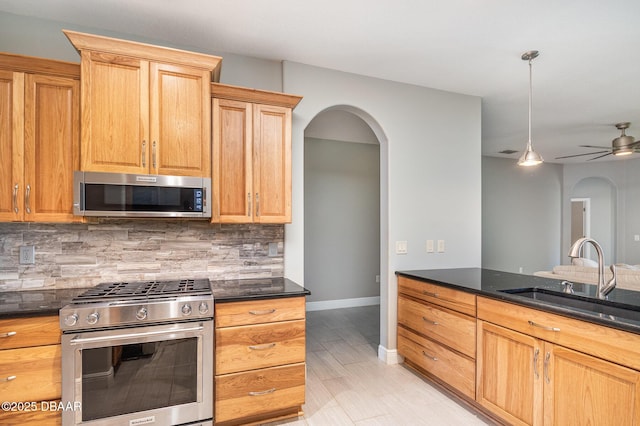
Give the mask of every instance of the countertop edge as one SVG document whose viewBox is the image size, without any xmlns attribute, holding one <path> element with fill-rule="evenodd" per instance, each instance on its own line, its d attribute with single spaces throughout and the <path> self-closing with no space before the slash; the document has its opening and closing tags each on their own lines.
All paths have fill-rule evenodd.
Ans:
<svg viewBox="0 0 640 426">
<path fill-rule="evenodd" d="M 623 319 L 617 319 L 613 320 L 601 317 L 597 314 L 591 314 L 569 307 L 562 307 L 496 290 L 492 291 L 471 288 L 463 285 L 457 284 L 438 278 L 428 278 L 423 276 L 417 275 L 411 271 L 395 271 L 396 276 L 402 276 L 424 282 L 432 283 L 456 290 L 474 294 L 481 296 L 543 311 L 564 316 L 569 318 L 581 320 L 636 334 L 640 334 L 640 325 Z M 528 288 L 549 288 L 548 281 L 555 282 L 559 287 L 562 280 L 544 279 L 540 280 L 539 277 L 529 276 L 534 284 L 537 280 L 539 285 L 532 285 Z M 422 270 L 421 273 L 428 273 L 429 270 Z M 481 271 L 485 268 L 472 268 Z M 515 286 L 512 288 L 519 288 L 522 286 Z M 451 269 L 452 272 L 460 269 Z M 506 275 L 511 273 L 502 272 Z M 441 272 L 445 270 L 437 270 Z"/>
</svg>

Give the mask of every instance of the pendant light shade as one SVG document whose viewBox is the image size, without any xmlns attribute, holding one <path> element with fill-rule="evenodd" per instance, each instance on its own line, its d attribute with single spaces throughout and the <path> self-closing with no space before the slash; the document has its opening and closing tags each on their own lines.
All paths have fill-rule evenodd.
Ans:
<svg viewBox="0 0 640 426">
<path fill-rule="evenodd" d="M 528 139 L 525 151 L 519 159 L 517 164 L 520 166 L 534 166 L 540 164 L 544 161 L 542 157 L 532 149 L 531 134 L 532 96 L 532 60 L 538 56 L 540 52 L 533 50 L 524 53 L 520 59 L 528 61 L 529 65 L 529 85 L 528 128 Z"/>
</svg>

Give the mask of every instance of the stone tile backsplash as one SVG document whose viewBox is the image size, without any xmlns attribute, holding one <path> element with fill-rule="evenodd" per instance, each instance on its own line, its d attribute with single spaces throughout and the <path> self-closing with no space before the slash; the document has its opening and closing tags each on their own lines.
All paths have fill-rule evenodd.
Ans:
<svg viewBox="0 0 640 426">
<path fill-rule="evenodd" d="M 211 224 L 201 221 L 111 220 L 101 219 L 83 224 L 0 223 L 0 291 L 39 289 L 90 287 L 102 282 L 186 278 L 229 279 L 283 277 L 284 225 L 261 225 Z M 35 245 L 35 265 L 19 264 L 20 246 Z M 273 243 L 277 250 L 269 255 L 269 243 Z"/>
</svg>

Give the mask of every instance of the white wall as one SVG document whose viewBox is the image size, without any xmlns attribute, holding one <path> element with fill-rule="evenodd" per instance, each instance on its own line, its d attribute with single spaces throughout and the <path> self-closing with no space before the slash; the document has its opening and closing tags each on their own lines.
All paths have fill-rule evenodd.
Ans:
<svg viewBox="0 0 640 426">
<path fill-rule="evenodd" d="M 560 250 L 561 222 L 562 165 L 548 163 L 532 168 L 518 167 L 515 159 L 507 159 L 482 156 L 482 266 L 486 268 L 518 273 L 522 267 L 522 273 L 529 274 L 543 270 L 549 270 L 562 261 Z"/>
<path fill-rule="evenodd" d="M 380 274 L 380 220 L 379 145 L 311 138 L 307 137 L 305 141 L 304 181 L 305 207 L 304 216 L 305 234 L 304 282 L 311 295 L 307 297 L 307 308 L 329 309 L 349 305 L 354 306 L 373 305 L 379 302 L 380 288 L 375 276 Z"/>
<path fill-rule="evenodd" d="M 518 168 L 515 160 L 487 157 L 482 158 L 482 267 L 518 273 L 521 266 L 526 275 L 540 270 L 551 270 L 554 265 L 571 263 L 567 254 L 572 243 L 570 234 L 571 212 L 570 198 L 575 197 L 608 198 L 614 203 L 606 207 L 596 200 L 592 214 L 592 236 L 603 246 L 606 262 L 640 264 L 640 241 L 635 241 L 635 236 L 640 234 L 640 158 L 601 162 L 584 162 L 564 165 L 547 163 L 535 168 Z M 607 231 L 594 226 L 593 222 L 610 216 L 615 238 L 607 236 Z M 611 184 L 605 188 L 587 184 L 594 179 Z"/>
<path fill-rule="evenodd" d="M 640 173 L 640 159 L 632 157 L 627 159 L 614 161 L 568 164 L 564 166 L 563 194 L 567 194 L 562 200 L 562 219 L 564 223 L 570 223 L 570 198 L 575 191 L 576 186 L 584 179 L 594 177 L 601 178 L 611 183 L 614 188 L 614 193 L 611 198 L 615 200 L 616 205 L 612 207 L 614 213 L 615 231 L 615 250 L 615 258 L 610 261 L 617 263 L 640 264 L 640 241 L 635 241 L 634 236 L 640 234 Z M 562 253 L 568 252 L 571 243 L 570 238 L 570 230 L 563 226 L 562 239 Z"/>
<path fill-rule="evenodd" d="M 71 44 L 61 30 L 66 29 L 169 47 L 206 53 L 223 57 L 220 82 L 227 84 L 239 85 L 266 90 L 282 91 L 282 81 L 281 62 L 260 59 L 214 51 L 206 51 L 186 45 L 171 44 L 166 41 L 143 38 L 133 35 L 114 32 L 55 21 L 26 17 L 0 12 L 0 52 L 5 52 L 61 60 L 71 62 L 79 62 L 80 58 L 78 53 Z"/>
<path fill-rule="evenodd" d="M 285 92 L 302 94 L 304 98 L 294 111 L 292 135 L 293 143 L 293 224 L 285 226 L 285 276 L 304 284 L 304 175 L 303 171 L 304 129 L 317 114 L 326 109 L 338 106 L 359 116 L 372 128 L 381 144 L 381 316 L 381 356 L 391 362 L 396 347 L 397 293 L 395 270 L 459 267 L 479 267 L 481 262 L 481 154 L 480 137 L 481 105 L 480 98 L 462 95 L 346 73 L 285 61 L 283 65 L 283 88 Z M 447 252 L 427 254 L 425 249 L 426 239 L 445 239 Z M 408 241 L 408 255 L 395 255 L 395 241 Z"/>
</svg>

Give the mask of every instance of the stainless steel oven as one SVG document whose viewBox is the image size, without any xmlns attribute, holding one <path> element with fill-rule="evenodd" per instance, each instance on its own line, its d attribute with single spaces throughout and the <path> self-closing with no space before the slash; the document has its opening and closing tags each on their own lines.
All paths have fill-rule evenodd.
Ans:
<svg viewBox="0 0 640 426">
<path fill-rule="evenodd" d="M 213 306 L 213 301 L 208 280 L 203 280 L 204 295 L 192 289 L 166 293 L 166 282 L 153 282 L 156 286 L 165 287 L 161 295 L 133 296 L 99 297 L 100 301 L 90 301 L 94 296 L 90 293 L 88 298 L 77 300 L 61 309 L 62 345 L 62 379 L 63 425 L 207 425 L 213 425 Z M 103 287 L 114 286 L 106 283 Z"/>
</svg>

